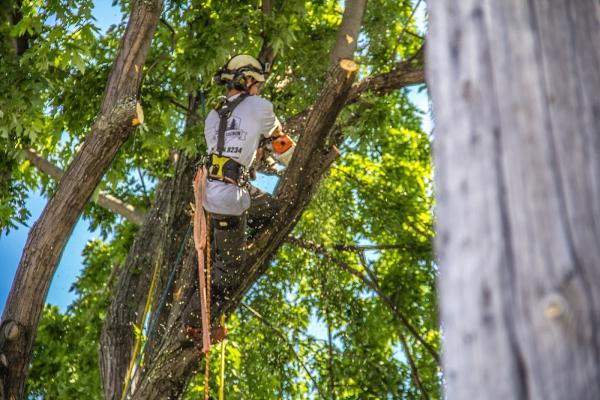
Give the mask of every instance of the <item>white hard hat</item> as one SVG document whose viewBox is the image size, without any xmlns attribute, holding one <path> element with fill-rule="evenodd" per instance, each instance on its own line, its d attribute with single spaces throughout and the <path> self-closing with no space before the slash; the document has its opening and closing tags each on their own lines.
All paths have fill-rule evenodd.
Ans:
<svg viewBox="0 0 600 400">
<path fill-rule="evenodd" d="M 255 58 L 249 55 L 241 54 L 243 55 L 237 55 L 231 58 L 219 71 L 215 77 L 215 80 L 219 83 L 225 83 L 228 81 L 234 80 L 236 76 L 251 77 L 260 82 L 265 82 L 265 73 L 263 65 Z"/>
</svg>

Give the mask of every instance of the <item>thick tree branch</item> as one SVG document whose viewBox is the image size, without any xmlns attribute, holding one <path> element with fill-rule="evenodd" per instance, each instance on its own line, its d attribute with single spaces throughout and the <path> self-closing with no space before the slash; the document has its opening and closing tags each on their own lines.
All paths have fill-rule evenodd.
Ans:
<svg viewBox="0 0 600 400">
<path fill-rule="evenodd" d="M 399 62 L 395 68 L 389 72 L 371 76 L 363 79 L 353 86 L 344 105 L 349 105 L 358 101 L 363 93 L 372 93 L 378 96 L 382 96 L 407 86 L 425 83 L 425 67 L 423 61 L 423 56 L 424 48 L 422 47 L 414 56 L 407 60 Z M 307 108 L 291 118 L 284 124 L 284 131 L 290 134 L 302 134 L 307 117 L 313 108 Z"/>
<path fill-rule="evenodd" d="M 20 333 L 15 339 L 1 344 L 0 351 L 8 358 L 8 370 L 1 377 L 5 397 L 22 399 L 27 372 L 37 328 L 48 289 L 64 247 L 83 209 L 122 145 L 143 118 L 137 102 L 141 74 L 162 7 L 162 0 L 132 1 L 131 15 L 107 83 L 100 111 L 90 133 L 59 183 L 57 190 L 46 206 L 41 216 L 31 230 L 2 317 L 2 327 L 10 320 L 18 324 Z"/>
<path fill-rule="evenodd" d="M 337 63 L 342 59 L 351 59 L 356 49 L 358 37 L 367 0 L 354 0 L 352 1 L 346 1 L 341 25 L 338 29 L 337 34 L 336 41 L 330 55 L 330 62 L 333 64 Z"/>
<path fill-rule="evenodd" d="M 100 192 L 97 201 L 98 205 L 110 211 L 120 215 L 136 225 L 139 226 L 143 223 L 145 216 L 145 212 L 141 211 L 106 192 Z M 26 149 L 21 152 L 30 163 L 42 172 L 48 175 L 59 182 L 64 174 L 64 171 L 31 149 Z"/>
<path fill-rule="evenodd" d="M 348 97 L 347 104 L 351 104 L 358 100 L 361 94 L 365 92 L 370 92 L 376 95 L 381 96 L 403 87 L 412 85 L 425 83 L 425 78 L 423 58 L 424 48 L 422 47 L 411 59 L 399 62 L 393 70 L 389 72 L 371 76 L 362 80 L 355 85 Z"/>
</svg>

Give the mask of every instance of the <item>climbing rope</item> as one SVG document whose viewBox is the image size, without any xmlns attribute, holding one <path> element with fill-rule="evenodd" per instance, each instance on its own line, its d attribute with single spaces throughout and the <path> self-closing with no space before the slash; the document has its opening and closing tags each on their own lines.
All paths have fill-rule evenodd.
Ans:
<svg viewBox="0 0 600 400">
<path fill-rule="evenodd" d="M 204 387 L 204 396 L 205 400 L 209 400 L 210 342 L 210 311 L 211 307 L 210 303 L 211 293 L 211 270 L 210 233 L 210 214 L 206 212 L 206 220 L 204 217 L 203 200 L 207 177 L 207 172 L 205 167 L 201 167 L 197 172 L 194 181 L 195 210 L 194 217 L 194 238 L 198 254 L 199 292 L 201 307 L 201 311 L 203 335 L 203 350 L 205 362 Z M 204 90 L 198 91 L 202 115 L 206 119 L 206 102 Z M 204 255 L 201 248 L 206 247 L 206 276 L 204 273 Z"/>
<path fill-rule="evenodd" d="M 206 241 L 206 282 L 206 312 L 208 323 L 208 325 L 203 325 L 203 331 L 210 333 L 210 323 L 211 317 L 210 315 L 211 305 L 210 301 L 211 297 L 211 269 L 212 265 L 211 254 L 210 232 L 211 228 L 211 220 L 210 213 L 206 213 L 206 224 L 208 228 L 205 235 Z M 210 360 L 209 356 L 210 352 L 210 347 L 207 350 L 203 349 L 204 353 L 205 361 L 204 386 L 204 396 L 205 400 L 209 400 L 209 384 Z M 204 90 L 200 90 L 199 95 L 202 114 L 205 120 L 206 118 L 206 102 Z M 201 201 L 200 203 L 196 202 L 196 208 L 203 208 L 203 202 Z M 206 179 L 207 171 L 204 171 L 204 186 L 206 183 Z M 208 342 L 210 346 L 210 336 Z M 203 196 L 199 198 L 202 200 Z M 203 276 L 202 272 L 199 273 Z M 221 397 L 220 400 L 224 400 Z"/>
<path fill-rule="evenodd" d="M 211 309 L 211 301 L 210 303 L 211 295 L 211 250 L 210 252 L 211 246 L 210 240 L 211 220 L 210 215 L 211 214 L 207 213 L 206 218 L 206 223 L 208 228 L 206 238 L 206 251 L 207 255 L 206 274 L 207 285 L 206 289 L 207 295 L 207 308 L 206 312 L 209 323 L 207 330 L 210 330 L 210 323 L 211 317 L 210 313 Z M 209 400 L 209 376 L 210 366 L 209 351 L 205 353 L 205 375 L 204 394 L 205 400 Z"/>
<path fill-rule="evenodd" d="M 207 248 L 207 230 L 207 226 L 208 218 L 205 214 L 203 207 L 203 200 L 206 187 L 208 172 L 206 166 L 202 165 L 197 171 L 193 182 L 195 203 L 194 218 L 194 237 L 195 247 L 197 251 L 199 284 L 199 292 L 201 313 L 202 335 L 202 340 L 203 344 L 202 351 L 205 361 L 204 392 L 204 396 L 205 400 L 209 400 L 209 378 L 210 362 L 209 358 L 210 346 L 210 306 L 209 302 L 210 284 L 210 272 L 208 264 L 206 274 L 205 271 L 205 249 L 207 261 L 210 261 L 210 252 Z"/>
<path fill-rule="evenodd" d="M 152 299 L 155 291 L 159 268 L 161 263 L 161 257 L 159 257 L 155 265 L 151 282 L 149 294 L 146 300 L 146 302 L 142 316 L 140 327 L 137 329 L 133 355 L 132 356 L 124 382 L 123 390 L 121 400 L 125 400 L 128 393 L 134 368 L 137 364 L 138 354 L 141 358 L 141 348 L 143 327 L 146 322 L 151 306 Z"/>
<path fill-rule="evenodd" d="M 190 223 L 182 241 L 175 261 L 172 267 L 165 287 L 162 293 L 157 307 L 153 309 L 152 316 L 150 323 L 146 325 L 146 321 L 151 308 L 151 304 L 156 287 L 160 260 L 155 266 L 151 283 L 150 292 L 147 298 L 142 320 L 142 324 L 136 334 L 136 340 L 134 346 L 134 351 L 131 360 L 124 382 L 124 386 L 121 400 L 125 400 L 130 393 L 131 384 L 136 377 L 142 363 L 143 357 L 147 344 L 151 338 L 160 316 L 161 311 L 174 280 L 179 265 L 182 259 L 187 241 L 196 224 Z M 204 89 L 200 89 L 198 92 L 203 117 L 206 118 L 206 102 Z M 210 299 L 210 269 L 207 270 L 209 283 L 207 294 L 209 303 Z M 143 330 L 147 325 L 146 335 L 146 339 L 142 345 Z M 210 268 L 210 251 L 207 251 L 207 259 L 208 268 Z M 162 347 L 165 337 L 163 337 L 158 347 Z M 205 399 L 208 399 L 206 389 L 205 391 Z M 203 185 L 206 186 L 206 178 Z M 210 310 L 210 304 L 208 304 L 208 310 Z M 208 341 L 210 348 L 210 337 Z M 202 202 L 200 202 L 201 207 L 202 209 Z"/>
<path fill-rule="evenodd" d="M 227 340 L 228 339 L 224 339 L 221 343 L 221 352 L 220 357 L 221 355 L 220 364 L 220 372 L 219 393 L 219 400 L 224 400 L 224 387 L 225 365 L 225 348 Z M 225 322 L 225 317 L 223 314 L 221 317 L 221 326 L 224 326 Z"/>
<path fill-rule="evenodd" d="M 130 394 L 131 384 L 135 379 L 140 369 L 140 367 L 146 347 L 152 336 L 159 319 L 160 313 L 165 303 L 166 298 L 174 281 L 178 267 L 183 257 L 187 241 L 192 231 L 192 223 L 189 223 L 186 232 L 182 241 L 175 261 L 172 267 L 165 287 L 161 295 L 158 305 L 153 309 L 152 316 L 147 330 L 146 339 L 140 349 L 138 348 L 141 336 L 137 336 L 132 358 L 135 362 L 134 367 L 129 369 L 125 380 L 124 393 L 120 399 L 123 400 Z M 156 285 L 157 273 L 157 267 L 161 264 L 157 263 L 151 283 L 151 292 L 147 299 L 147 306 L 153 297 L 153 292 Z M 163 339 L 158 347 L 161 347 L 164 340 L 164 336 Z M 145 315 L 142 321 L 145 321 L 146 317 Z M 135 351 L 136 347 L 140 351 Z"/>
<path fill-rule="evenodd" d="M 207 354 L 210 350 L 210 331 L 209 327 L 206 276 L 204 272 L 205 264 L 205 258 L 204 251 L 206 247 L 206 235 L 207 231 L 206 220 L 204 210 L 202 205 L 206 186 L 208 171 L 204 165 L 198 169 L 193 183 L 195 200 L 194 223 L 194 228 L 193 226 L 195 247 L 197 252 L 198 264 L 199 288 L 200 304 L 201 310 L 202 334 L 203 345 L 202 352 Z"/>
</svg>

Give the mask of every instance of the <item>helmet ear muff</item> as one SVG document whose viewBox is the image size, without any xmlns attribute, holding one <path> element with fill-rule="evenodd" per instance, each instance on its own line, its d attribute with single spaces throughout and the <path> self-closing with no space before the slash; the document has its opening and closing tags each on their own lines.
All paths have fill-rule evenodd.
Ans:
<svg viewBox="0 0 600 400">
<path fill-rule="evenodd" d="M 245 91 L 247 89 L 246 86 L 246 80 L 245 76 L 243 72 L 236 72 L 233 78 L 230 82 L 229 80 L 230 87 L 241 91 Z"/>
<path fill-rule="evenodd" d="M 214 82 L 219 85 L 225 85 L 229 86 L 230 79 L 224 79 L 223 74 L 230 74 L 230 72 L 227 67 L 231 61 L 235 56 L 233 56 L 218 70 L 214 77 Z"/>
<path fill-rule="evenodd" d="M 214 77 L 214 82 L 219 85 L 223 85 L 227 84 L 228 80 L 223 78 L 223 74 L 227 73 L 226 66 L 228 64 L 225 64 L 225 66 L 221 67 L 217 72 Z"/>
<path fill-rule="evenodd" d="M 219 71 L 214 77 L 214 83 L 218 85 L 223 85 L 227 83 L 227 81 L 222 79 L 222 75 Z"/>
<path fill-rule="evenodd" d="M 266 67 L 262 62 L 250 56 L 242 55 L 237 55 L 230 58 L 217 72 L 214 77 L 214 82 L 219 85 L 227 85 L 228 88 L 234 88 L 238 90 L 247 90 L 247 77 L 258 74 L 261 75 L 254 78 L 260 81 L 265 81 Z M 239 57 L 244 58 L 245 56 L 246 60 L 240 61 Z M 235 58 L 237 60 L 231 65 L 230 65 Z M 239 65 L 241 61 L 243 64 Z"/>
</svg>

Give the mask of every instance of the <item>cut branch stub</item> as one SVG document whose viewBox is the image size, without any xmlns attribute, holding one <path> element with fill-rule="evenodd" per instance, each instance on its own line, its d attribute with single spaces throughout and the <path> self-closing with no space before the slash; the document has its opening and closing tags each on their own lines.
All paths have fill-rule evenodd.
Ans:
<svg viewBox="0 0 600 400">
<path fill-rule="evenodd" d="M 20 330 L 17 324 L 13 321 L 9 321 L 4 325 L 3 332 L 3 333 L 5 337 L 8 341 L 12 341 L 16 339 L 18 337 Z"/>
<path fill-rule="evenodd" d="M 350 78 L 354 72 L 358 71 L 359 65 L 357 62 L 351 59 L 341 59 L 339 62 L 340 66 L 343 70 L 347 71 L 347 79 L 351 79 Z"/>
<path fill-rule="evenodd" d="M 132 126 L 137 126 L 144 123 L 144 114 L 143 109 L 140 103 L 136 101 L 136 108 L 135 106 L 136 111 L 136 115 L 132 120 Z"/>
</svg>

